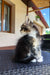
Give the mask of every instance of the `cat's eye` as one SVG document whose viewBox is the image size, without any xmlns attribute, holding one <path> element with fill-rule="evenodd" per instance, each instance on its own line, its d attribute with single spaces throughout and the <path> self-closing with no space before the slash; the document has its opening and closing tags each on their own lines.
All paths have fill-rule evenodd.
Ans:
<svg viewBox="0 0 50 75">
<path fill-rule="evenodd" d="M 27 31 L 29 29 L 25 28 L 24 27 L 24 31 Z"/>
<path fill-rule="evenodd" d="M 22 32 L 23 28 L 23 26 L 21 29 Z"/>
</svg>

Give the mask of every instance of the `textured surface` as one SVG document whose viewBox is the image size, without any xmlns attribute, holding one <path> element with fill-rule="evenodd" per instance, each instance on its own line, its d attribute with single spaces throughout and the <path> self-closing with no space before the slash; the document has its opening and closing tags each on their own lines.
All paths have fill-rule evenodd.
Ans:
<svg viewBox="0 0 50 75">
<path fill-rule="evenodd" d="M 31 62 L 27 64 L 16 63 L 12 63 L 12 58 L 14 54 L 14 50 L 3 50 L 1 51 L 0 49 L 0 75 L 50 75 L 50 53 L 48 52 L 43 51 L 42 54 L 44 58 L 44 59 L 43 63 L 31 63 Z"/>
</svg>

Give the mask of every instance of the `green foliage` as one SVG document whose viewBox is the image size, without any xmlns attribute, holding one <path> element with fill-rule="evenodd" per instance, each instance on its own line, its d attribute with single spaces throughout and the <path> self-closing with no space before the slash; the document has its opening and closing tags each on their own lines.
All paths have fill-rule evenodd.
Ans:
<svg viewBox="0 0 50 75">
<path fill-rule="evenodd" d="M 46 40 L 50 40 L 49 38 L 44 39 Z"/>
<path fill-rule="evenodd" d="M 36 15 L 38 16 L 35 17 L 40 19 L 40 16 Z"/>
<path fill-rule="evenodd" d="M 46 34 L 50 34 L 50 31 L 47 31 L 46 29 Z"/>
</svg>

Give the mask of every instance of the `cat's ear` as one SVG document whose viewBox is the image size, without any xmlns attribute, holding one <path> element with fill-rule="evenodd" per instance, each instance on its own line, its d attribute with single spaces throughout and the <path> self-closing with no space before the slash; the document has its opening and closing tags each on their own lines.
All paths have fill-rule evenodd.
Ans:
<svg viewBox="0 0 50 75">
<path fill-rule="evenodd" d="M 26 16 L 25 23 L 27 25 L 29 25 L 30 24 L 30 20 L 28 16 Z"/>
</svg>

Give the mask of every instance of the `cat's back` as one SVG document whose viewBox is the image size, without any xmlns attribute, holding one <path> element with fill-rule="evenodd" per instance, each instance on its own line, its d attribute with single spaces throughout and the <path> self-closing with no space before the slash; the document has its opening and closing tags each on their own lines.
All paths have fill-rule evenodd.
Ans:
<svg viewBox="0 0 50 75">
<path fill-rule="evenodd" d="M 26 35 L 22 37 L 18 40 L 18 44 L 22 44 L 20 45 L 27 43 L 29 39 L 28 35 Z"/>
</svg>

